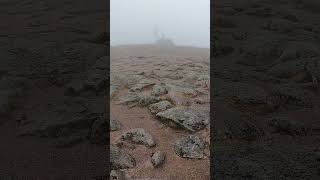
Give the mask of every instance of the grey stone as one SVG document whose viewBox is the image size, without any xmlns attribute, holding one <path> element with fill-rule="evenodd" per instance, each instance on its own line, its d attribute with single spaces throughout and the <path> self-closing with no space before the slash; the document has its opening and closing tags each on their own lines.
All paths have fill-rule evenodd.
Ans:
<svg viewBox="0 0 320 180">
<path fill-rule="evenodd" d="M 198 159 L 202 159 L 204 155 L 204 151 L 205 147 L 204 143 L 201 137 L 195 135 L 191 135 L 184 138 L 177 140 L 174 145 L 174 149 L 175 153 L 181 157 L 186 158 Z"/>
<path fill-rule="evenodd" d="M 256 139 L 256 138 L 261 136 L 265 133 L 263 131 L 258 128 L 255 124 L 250 122 L 250 121 L 242 119 L 241 117 L 232 117 L 225 120 L 226 129 L 226 133 L 227 137 L 232 138 L 238 138 L 248 140 Z"/>
<path fill-rule="evenodd" d="M 120 170 L 111 170 L 110 175 L 110 180 L 125 180 L 127 179 L 124 171 Z"/>
<path fill-rule="evenodd" d="M 151 135 L 143 129 L 141 128 L 136 128 L 128 131 L 123 134 L 122 133 L 121 140 L 133 142 L 133 143 L 145 145 L 145 146 L 150 147 L 155 146 L 156 144 Z"/>
<path fill-rule="evenodd" d="M 274 128 L 275 132 L 277 132 L 292 135 L 306 135 L 307 131 L 307 129 L 303 123 L 290 119 L 287 117 L 273 117 L 268 122 L 270 126 Z"/>
<path fill-rule="evenodd" d="M 151 95 L 156 96 L 158 96 L 166 94 L 168 92 L 166 86 L 163 84 L 159 84 L 154 86 L 153 87 L 153 88 L 151 92 Z"/>
<path fill-rule="evenodd" d="M 155 154 L 154 152 L 151 158 L 151 162 L 154 167 L 159 167 L 162 163 L 163 165 L 163 163 L 165 159 L 165 155 L 164 153 L 160 151 L 156 151 Z"/>
<path fill-rule="evenodd" d="M 121 126 L 120 122 L 114 119 L 110 119 L 110 131 L 116 131 L 120 129 L 121 127 Z"/>
<path fill-rule="evenodd" d="M 173 106 L 170 102 L 165 100 L 166 101 L 161 101 L 157 103 L 153 104 L 152 103 L 149 107 L 149 111 L 150 109 L 151 113 L 155 114 L 173 107 Z"/>
<path fill-rule="evenodd" d="M 118 102 L 116 103 L 119 104 L 123 104 L 128 105 L 139 102 L 141 98 L 137 93 L 129 93 L 125 95 L 120 97 Z"/>
<path fill-rule="evenodd" d="M 144 95 L 145 96 L 141 96 L 139 101 L 138 104 L 139 106 L 144 107 L 149 105 L 160 101 L 161 99 L 159 97 Z"/>
<path fill-rule="evenodd" d="M 167 120 L 172 121 L 186 129 L 190 131 L 194 131 L 202 129 L 208 124 L 209 120 L 209 113 L 207 116 L 206 113 L 202 113 L 198 110 L 182 107 L 175 107 L 159 113 L 155 115 L 163 120 Z"/>
<path fill-rule="evenodd" d="M 129 154 L 124 151 L 118 147 L 114 145 L 110 145 L 110 159 L 111 169 L 126 169 L 135 167 L 136 165 L 135 159 Z"/>
<path fill-rule="evenodd" d="M 153 81 L 147 79 L 143 79 L 141 80 L 135 85 L 131 88 L 130 89 L 131 92 L 139 91 L 143 90 L 142 89 L 155 84 Z"/>
</svg>

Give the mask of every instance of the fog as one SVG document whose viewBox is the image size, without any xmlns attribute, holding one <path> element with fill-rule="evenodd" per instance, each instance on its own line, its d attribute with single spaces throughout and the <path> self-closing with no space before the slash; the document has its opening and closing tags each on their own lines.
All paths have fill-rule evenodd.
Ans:
<svg viewBox="0 0 320 180">
<path fill-rule="evenodd" d="M 210 0 L 111 0 L 110 7 L 110 34 L 111 46 L 129 44 L 145 44 L 154 43 L 156 39 L 163 34 L 166 38 L 170 38 L 177 45 L 204 47 L 210 47 Z"/>
</svg>

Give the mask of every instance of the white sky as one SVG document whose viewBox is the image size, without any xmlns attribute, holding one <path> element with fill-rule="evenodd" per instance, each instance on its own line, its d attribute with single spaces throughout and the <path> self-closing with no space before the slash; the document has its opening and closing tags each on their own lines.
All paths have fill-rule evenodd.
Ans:
<svg viewBox="0 0 320 180">
<path fill-rule="evenodd" d="M 139 44 L 152 43 L 155 41 L 154 30 L 157 25 L 160 32 L 164 33 L 167 37 L 172 39 L 176 44 L 180 45 L 204 47 L 209 47 L 210 41 L 210 0 L 111 0 L 110 7 L 111 32 L 110 33 L 111 45 L 134 44 Z"/>
</svg>

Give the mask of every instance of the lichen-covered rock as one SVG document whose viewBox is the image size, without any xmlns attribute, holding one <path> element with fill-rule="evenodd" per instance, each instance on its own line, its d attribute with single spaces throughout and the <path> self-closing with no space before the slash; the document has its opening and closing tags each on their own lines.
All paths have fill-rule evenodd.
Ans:
<svg viewBox="0 0 320 180">
<path fill-rule="evenodd" d="M 118 147 L 114 145 L 110 145 L 110 159 L 111 169 L 126 169 L 135 167 L 136 163 L 134 158 L 129 154 L 124 151 Z"/>
<path fill-rule="evenodd" d="M 156 116 L 164 120 L 172 121 L 177 124 L 190 131 L 194 131 L 202 129 L 208 124 L 209 120 L 209 114 L 203 113 L 201 111 L 194 109 L 182 107 L 175 107 L 162 112 L 157 113 Z"/>
<path fill-rule="evenodd" d="M 152 103 L 149 107 L 149 111 L 150 109 L 151 113 L 155 114 L 173 107 L 173 106 L 170 102 L 165 100 L 166 101 L 161 101 L 157 103 L 153 104 Z"/>
<path fill-rule="evenodd" d="M 124 171 L 120 170 L 111 170 L 110 175 L 110 180 L 125 180 L 127 179 Z"/>
<path fill-rule="evenodd" d="M 270 119 L 268 123 L 275 131 L 276 132 L 292 135 L 306 135 L 307 131 L 307 129 L 303 123 L 301 122 L 296 121 L 292 119 L 290 119 L 286 117 L 274 117 Z"/>
<path fill-rule="evenodd" d="M 143 129 L 141 128 L 137 128 L 129 130 L 128 131 L 123 134 L 122 133 L 121 140 L 126 141 L 132 142 L 137 144 L 141 144 L 146 146 L 149 147 L 155 146 L 156 144 L 151 135 Z"/>
<path fill-rule="evenodd" d="M 252 140 L 263 135 L 265 133 L 260 129 L 253 123 L 247 120 L 241 119 L 241 117 L 237 118 L 230 118 L 225 120 L 226 129 L 226 133 L 227 137 L 232 138 L 238 138 L 248 140 Z"/>
<path fill-rule="evenodd" d="M 110 131 L 116 131 L 120 129 L 121 127 L 121 126 L 120 122 L 114 119 L 110 119 Z"/>
<path fill-rule="evenodd" d="M 155 168 L 160 166 L 162 163 L 163 165 L 163 163 L 165 159 L 165 155 L 164 153 L 160 151 L 156 151 L 155 154 L 154 152 L 151 158 L 151 162 L 152 164 Z"/>
<path fill-rule="evenodd" d="M 304 89 L 303 89 L 298 85 L 294 83 L 286 83 L 288 84 L 283 84 L 273 85 L 272 90 L 271 88 L 270 96 L 268 96 L 268 103 L 273 106 L 291 105 L 295 105 L 307 107 L 311 107 L 313 106 L 312 93 Z"/>
<path fill-rule="evenodd" d="M 155 84 L 153 81 L 147 79 L 143 79 L 141 80 L 135 85 L 131 88 L 130 89 L 131 92 L 139 91 L 143 90 L 142 89 Z"/>
<path fill-rule="evenodd" d="M 205 147 L 204 143 L 201 137 L 195 135 L 191 135 L 184 138 L 177 140 L 174 145 L 174 149 L 175 153 L 181 157 L 186 158 L 198 159 L 202 159 L 204 155 L 204 151 Z"/>
<path fill-rule="evenodd" d="M 145 95 L 146 96 L 141 96 L 139 101 L 138 104 L 139 106 L 144 107 L 149 105 L 160 101 L 161 100 L 160 98 L 155 96 L 151 96 Z"/>
<path fill-rule="evenodd" d="M 151 92 L 151 95 L 156 96 L 158 96 L 166 94 L 168 92 L 167 90 L 167 86 L 166 88 L 165 84 L 162 83 L 160 84 L 153 86 L 153 88 Z"/>
<path fill-rule="evenodd" d="M 129 105 L 134 103 L 138 103 L 139 102 L 141 98 L 139 94 L 135 93 L 129 93 L 125 95 L 124 95 L 120 97 L 119 98 L 119 102 L 118 100 L 117 104 L 122 104 Z"/>
</svg>

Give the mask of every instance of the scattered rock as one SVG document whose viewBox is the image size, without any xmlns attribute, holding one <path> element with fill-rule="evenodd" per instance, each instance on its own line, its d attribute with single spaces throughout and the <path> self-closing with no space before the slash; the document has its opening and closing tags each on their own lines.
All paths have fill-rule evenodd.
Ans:
<svg viewBox="0 0 320 180">
<path fill-rule="evenodd" d="M 196 90 L 190 87 L 186 87 L 190 85 L 183 85 L 181 84 L 180 86 L 169 84 L 168 87 L 168 92 L 167 97 L 173 104 L 178 105 L 188 106 L 191 105 L 192 102 L 191 99 L 192 98 L 196 97 L 198 94 Z M 185 87 L 179 87 L 181 86 L 187 86 Z"/>
<path fill-rule="evenodd" d="M 120 148 L 135 149 L 136 148 L 135 144 L 132 144 L 128 142 L 123 141 L 119 140 L 121 141 L 117 141 L 115 144 Z"/>
<path fill-rule="evenodd" d="M 125 95 L 120 97 L 118 102 L 116 103 L 119 104 L 123 104 L 127 105 L 139 102 L 141 98 L 137 93 L 129 93 Z"/>
<path fill-rule="evenodd" d="M 136 129 L 132 129 L 126 132 L 121 136 L 121 140 L 128 141 L 135 143 L 144 145 L 148 147 L 151 147 L 156 145 L 156 144 L 153 139 L 151 135 L 143 129 L 141 128 L 134 128 Z"/>
<path fill-rule="evenodd" d="M 111 170 L 110 175 L 110 180 L 125 180 L 127 179 L 124 171 L 120 170 Z"/>
<path fill-rule="evenodd" d="M 114 145 L 110 145 L 110 159 L 111 169 L 126 169 L 135 167 L 136 165 L 135 159 L 129 154 L 122 150 L 118 147 Z"/>
<path fill-rule="evenodd" d="M 151 162 L 152 164 L 155 168 L 160 166 L 164 161 L 165 159 L 165 155 L 164 153 L 160 151 L 156 151 L 152 156 L 151 158 Z"/>
<path fill-rule="evenodd" d="M 230 118 L 232 119 L 227 119 L 225 120 L 226 128 L 226 133 L 227 137 L 232 138 L 238 138 L 242 139 L 251 140 L 255 139 L 258 137 L 263 135 L 264 134 L 262 130 L 261 130 L 254 124 L 247 120 L 245 120 L 240 117 L 236 119 Z"/>
<path fill-rule="evenodd" d="M 151 113 L 156 114 L 162 111 L 164 111 L 168 109 L 173 107 L 173 106 L 170 102 L 165 100 L 166 101 L 161 101 L 157 103 L 153 104 L 152 103 L 149 107 L 150 112 L 151 110 Z"/>
<path fill-rule="evenodd" d="M 142 89 L 155 84 L 153 81 L 147 79 L 143 79 L 141 80 L 135 85 L 131 88 L 130 89 L 131 92 L 139 91 L 143 90 Z"/>
<path fill-rule="evenodd" d="M 269 124 L 270 126 L 274 128 L 275 132 L 283 133 L 291 135 L 306 135 L 307 133 L 307 129 L 303 123 L 284 117 L 274 117 L 270 119 Z"/>
<path fill-rule="evenodd" d="M 209 120 L 209 115 L 205 113 L 202 114 L 199 110 L 197 110 L 189 108 L 179 107 L 175 107 L 159 113 L 155 115 L 163 120 L 167 120 L 172 121 L 177 124 L 190 131 L 194 131 L 202 129 L 208 124 Z"/>
<path fill-rule="evenodd" d="M 143 95 L 145 96 L 141 96 L 139 101 L 138 104 L 139 106 L 144 107 L 154 103 L 160 102 L 158 101 L 162 100 L 158 97 L 154 96 Z"/>
<path fill-rule="evenodd" d="M 121 126 L 120 122 L 114 119 L 110 119 L 110 131 L 116 131 L 120 129 L 121 127 Z"/>
<path fill-rule="evenodd" d="M 174 145 L 174 149 L 175 153 L 181 157 L 186 158 L 198 159 L 202 159 L 204 155 L 204 150 L 205 148 L 204 143 L 201 137 L 195 135 L 191 135 L 184 138 L 177 140 Z"/>
<path fill-rule="evenodd" d="M 153 88 L 151 92 L 151 95 L 156 96 L 158 96 L 166 94 L 168 92 L 166 87 L 165 85 L 161 83 L 161 84 L 153 86 Z"/>
</svg>

